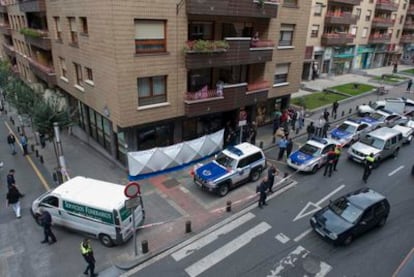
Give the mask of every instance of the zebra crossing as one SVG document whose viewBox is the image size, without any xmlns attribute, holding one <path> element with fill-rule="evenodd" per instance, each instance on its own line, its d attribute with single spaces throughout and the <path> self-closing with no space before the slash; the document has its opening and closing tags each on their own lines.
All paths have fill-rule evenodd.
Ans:
<svg viewBox="0 0 414 277">
<path fill-rule="evenodd" d="M 188 277 L 196 277 L 204 273 L 208 273 L 208 270 L 212 268 L 244 247 L 252 243 L 253 240 L 271 231 L 273 226 L 262 220 L 243 233 L 232 239 L 223 245 L 188 265 L 184 270 Z M 295 249 L 279 260 L 274 261 L 266 276 L 268 277 L 299 276 L 314 276 L 322 277 L 326 276 L 332 267 L 320 259 L 302 246 L 298 244 Z M 256 216 L 250 212 L 239 217 L 225 225 L 174 252 L 169 256 L 177 262 L 184 262 L 197 252 L 202 253 L 202 250 L 216 241 L 222 236 L 230 234 L 248 223 L 252 223 Z M 293 243 L 299 242 L 283 234 L 279 233 L 274 237 L 280 244 Z M 303 275 L 296 275 L 301 271 Z M 295 275 L 291 275 L 293 271 Z"/>
</svg>

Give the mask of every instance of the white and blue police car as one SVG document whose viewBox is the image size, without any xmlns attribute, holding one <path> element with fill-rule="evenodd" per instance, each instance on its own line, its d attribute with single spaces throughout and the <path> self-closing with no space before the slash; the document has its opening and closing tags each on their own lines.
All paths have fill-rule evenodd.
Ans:
<svg viewBox="0 0 414 277">
<path fill-rule="evenodd" d="M 215 159 L 206 164 L 202 165 L 194 170 L 194 182 L 200 187 L 209 191 L 214 192 L 221 196 L 225 196 L 229 191 L 231 189 L 243 183 L 250 181 L 256 181 L 260 178 L 260 174 L 266 166 L 266 161 L 264 153 L 260 148 L 248 143 L 243 143 L 238 145 L 232 146 L 225 149 L 216 155 Z"/>
<path fill-rule="evenodd" d="M 287 165 L 299 171 L 307 172 L 316 173 L 318 169 L 322 167 L 326 163 L 327 159 L 327 154 L 330 150 L 334 150 L 336 145 L 334 141 L 330 139 L 326 138 L 318 138 L 314 137 L 309 140 L 302 146 L 296 151 L 291 154 L 287 160 Z"/>
<path fill-rule="evenodd" d="M 373 129 L 376 129 L 382 127 L 392 127 L 398 124 L 406 123 L 405 122 L 409 120 L 405 117 L 391 111 L 385 110 L 386 109 L 382 109 L 376 111 L 368 116 L 361 118 L 360 121 L 363 122 L 367 123 L 371 125 Z"/>
<path fill-rule="evenodd" d="M 362 133 L 368 132 L 372 130 L 372 125 L 359 119 L 350 119 L 346 120 L 337 127 L 332 130 L 327 136 L 337 144 L 341 145 L 343 147 L 348 146 L 357 141 Z"/>
</svg>

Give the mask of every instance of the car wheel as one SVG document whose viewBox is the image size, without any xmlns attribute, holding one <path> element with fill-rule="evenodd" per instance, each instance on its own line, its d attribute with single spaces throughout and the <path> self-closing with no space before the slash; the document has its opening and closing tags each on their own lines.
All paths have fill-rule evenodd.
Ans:
<svg viewBox="0 0 414 277">
<path fill-rule="evenodd" d="M 407 144 L 410 144 L 412 140 L 413 136 L 411 134 L 407 139 Z"/>
<path fill-rule="evenodd" d="M 221 184 L 218 191 L 219 196 L 224 197 L 229 191 L 229 185 L 226 183 L 222 184 Z"/>
<path fill-rule="evenodd" d="M 393 157 L 397 157 L 399 153 L 399 148 L 397 148 L 393 153 Z"/>
<path fill-rule="evenodd" d="M 259 180 L 261 174 L 262 168 L 260 167 L 258 168 L 253 170 L 250 175 L 250 179 L 253 183 L 254 182 L 256 181 Z"/>
<path fill-rule="evenodd" d="M 315 165 L 312 169 L 311 173 L 314 174 L 318 171 L 319 168 L 318 165 Z"/>
<path fill-rule="evenodd" d="M 344 245 L 346 246 L 351 244 L 353 240 L 353 236 L 352 235 L 348 235 L 343 242 L 343 246 Z"/>
<path fill-rule="evenodd" d="M 388 217 L 383 217 L 378 224 L 378 227 L 381 227 L 385 225 L 387 218 Z"/>
<path fill-rule="evenodd" d="M 100 234 L 99 237 L 100 242 L 105 246 L 108 247 L 112 247 L 114 244 L 112 240 L 109 236 L 109 235 L 104 234 Z"/>
</svg>

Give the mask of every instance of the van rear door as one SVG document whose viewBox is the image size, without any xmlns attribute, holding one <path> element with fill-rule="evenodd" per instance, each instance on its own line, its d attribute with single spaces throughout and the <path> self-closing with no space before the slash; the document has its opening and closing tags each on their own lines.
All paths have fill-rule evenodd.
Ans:
<svg viewBox="0 0 414 277">
<path fill-rule="evenodd" d="M 124 240 L 128 238 L 133 235 L 132 218 L 131 209 L 127 209 L 124 204 L 119 210 L 120 218 L 120 223 L 119 221 L 120 228 L 120 232 Z M 144 219 L 145 215 L 142 203 L 142 199 L 140 199 L 141 204 L 135 208 L 134 212 L 135 216 L 135 228 L 136 228 L 141 224 Z"/>
</svg>

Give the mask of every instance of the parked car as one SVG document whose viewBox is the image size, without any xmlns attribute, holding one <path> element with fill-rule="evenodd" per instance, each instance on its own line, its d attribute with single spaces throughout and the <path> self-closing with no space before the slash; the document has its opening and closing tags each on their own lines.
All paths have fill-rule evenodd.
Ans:
<svg viewBox="0 0 414 277">
<path fill-rule="evenodd" d="M 329 203 L 328 205 L 317 212 L 311 217 L 310 222 L 311 226 L 316 233 L 335 244 L 349 245 L 355 238 L 372 229 L 377 226 L 381 227 L 386 223 L 390 210 L 390 205 L 387 199 L 379 193 L 369 188 L 363 188 L 347 194 Z"/>
<path fill-rule="evenodd" d="M 392 127 L 398 124 L 400 124 L 404 123 L 408 121 L 408 118 L 406 117 L 390 111 L 384 110 L 378 110 L 373 113 L 360 119 L 361 122 L 364 122 L 369 124 L 373 126 L 371 127 L 374 129 L 382 127 Z"/>
<path fill-rule="evenodd" d="M 225 196 L 229 191 L 231 189 L 243 183 L 250 181 L 257 181 L 260 177 L 261 172 L 266 168 L 266 160 L 263 151 L 258 147 L 249 143 L 243 143 L 238 145 L 229 147 L 220 152 L 212 161 L 195 169 L 194 174 L 194 180 L 195 184 L 202 188 L 212 192 L 214 192 L 221 196 Z"/>
<path fill-rule="evenodd" d="M 372 129 L 372 125 L 368 123 L 362 121 L 358 119 L 351 119 L 346 120 L 337 127 L 332 130 L 328 135 L 328 138 L 332 139 L 335 143 L 344 146 L 348 146 L 352 144 L 357 141 L 362 133 L 368 132 Z"/>
<path fill-rule="evenodd" d="M 410 144 L 412 140 L 414 131 L 413 128 L 407 126 L 401 125 L 395 125 L 392 129 L 396 130 L 401 132 L 403 137 L 403 143 L 406 144 Z"/>
<path fill-rule="evenodd" d="M 379 100 L 374 102 L 370 104 L 363 104 L 358 106 L 357 111 L 358 109 L 358 114 L 362 116 L 366 116 L 376 111 L 382 109 L 386 109 L 387 101 L 391 103 L 394 102 L 401 102 L 405 104 L 404 106 L 406 107 L 408 106 L 413 107 L 414 105 L 414 100 L 408 98 L 402 97 L 396 97 L 394 98 L 386 98 L 383 100 Z"/>
<path fill-rule="evenodd" d="M 318 169 L 322 167 L 326 163 L 327 159 L 327 153 L 335 148 L 336 144 L 333 140 L 324 138 L 313 138 L 308 140 L 305 144 L 296 151 L 291 154 L 287 160 L 287 165 L 299 171 L 316 173 Z"/>
</svg>

